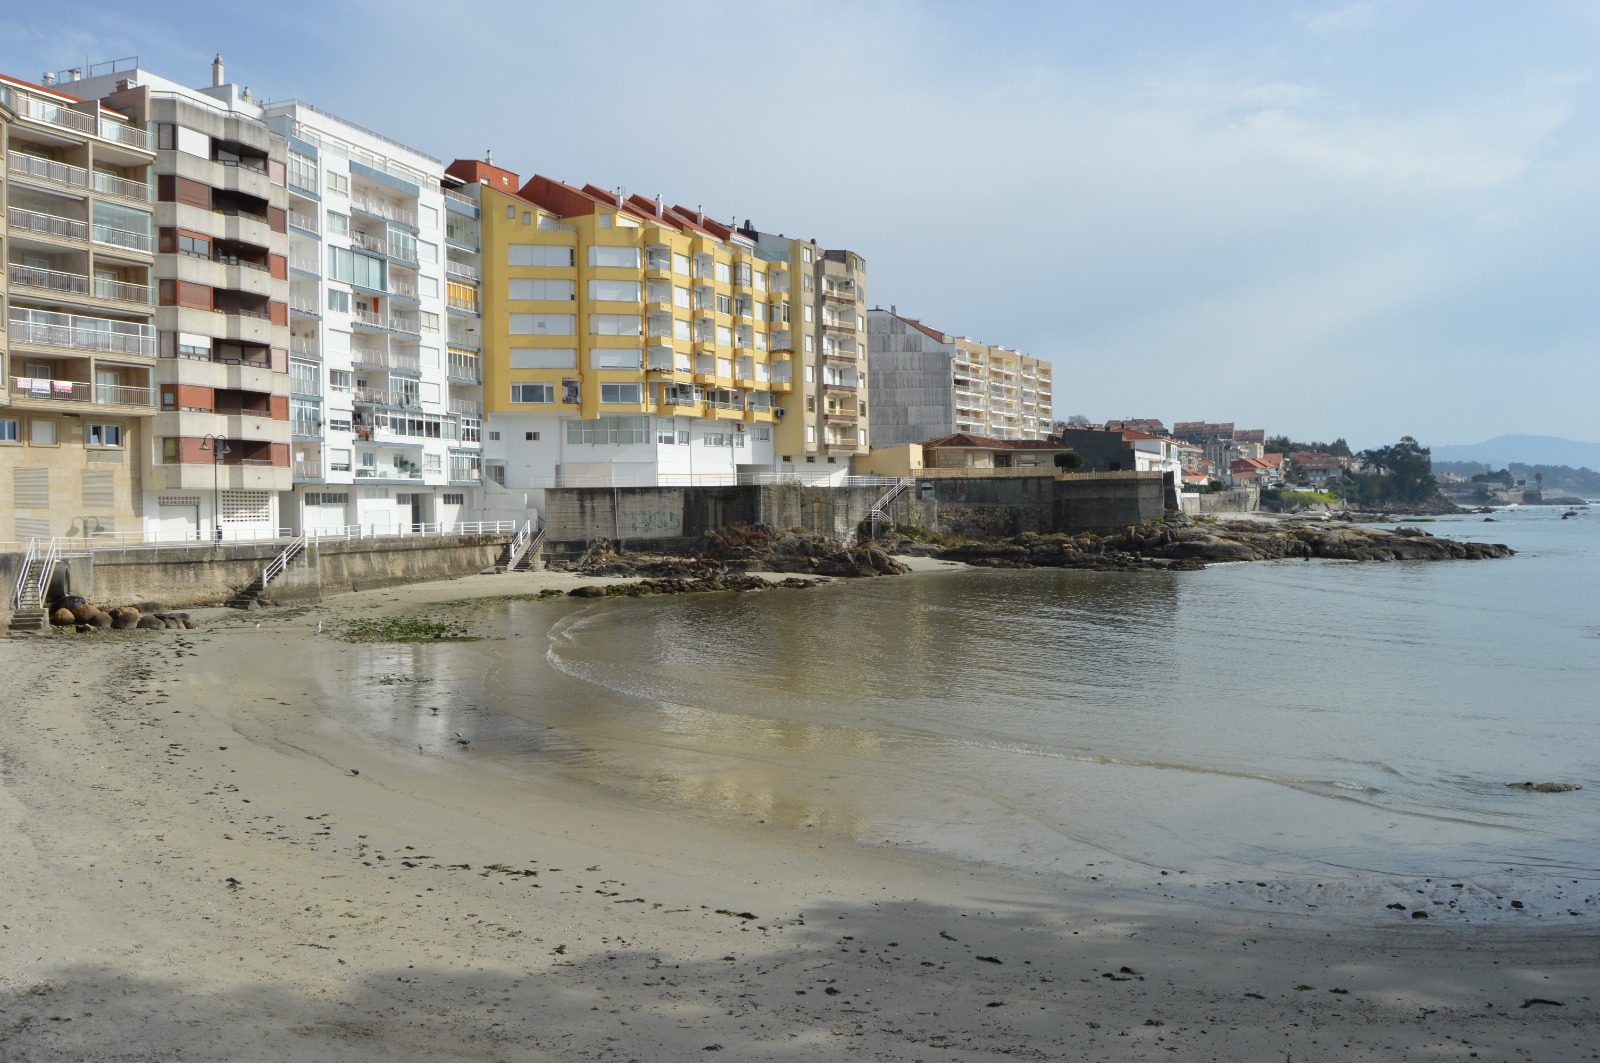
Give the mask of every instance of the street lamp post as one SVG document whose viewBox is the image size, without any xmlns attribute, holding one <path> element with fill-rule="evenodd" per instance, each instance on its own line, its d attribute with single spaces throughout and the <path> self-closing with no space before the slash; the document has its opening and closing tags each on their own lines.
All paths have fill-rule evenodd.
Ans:
<svg viewBox="0 0 1600 1063">
<path fill-rule="evenodd" d="M 220 517 L 220 466 L 222 457 L 230 452 L 227 436 L 218 434 L 208 434 L 203 437 L 200 449 L 211 452 L 213 461 L 213 537 L 215 546 L 220 547 L 222 540 L 222 533 Z"/>
</svg>

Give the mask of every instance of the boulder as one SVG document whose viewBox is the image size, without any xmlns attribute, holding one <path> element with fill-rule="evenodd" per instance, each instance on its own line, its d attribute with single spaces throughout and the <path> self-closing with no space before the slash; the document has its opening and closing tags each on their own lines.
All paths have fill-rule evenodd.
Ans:
<svg viewBox="0 0 1600 1063">
<path fill-rule="evenodd" d="M 137 608 L 141 614 L 158 614 L 167 611 L 166 607 L 159 603 L 147 601 L 138 603 Z"/>
<path fill-rule="evenodd" d="M 601 598 L 607 596 L 607 590 L 603 587 L 592 585 L 587 585 L 572 589 L 569 593 L 569 596 L 580 598 Z"/>
<path fill-rule="evenodd" d="M 76 604 L 69 607 L 77 623 L 84 624 L 89 623 L 98 610 L 80 598 Z"/>
<path fill-rule="evenodd" d="M 112 628 L 116 630 L 132 630 L 137 628 L 140 616 L 136 610 L 118 610 L 112 618 Z"/>
<path fill-rule="evenodd" d="M 1520 789 L 1529 792 L 1550 793 L 1578 791 L 1582 789 L 1581 784 L 1549 782 L 1528 782 L 1504 784 L 1510 788 Z"/>
<path fill-rule="evenodd" d="M 77 622 L 72 610 L 63 606 L 56 609 L 51 615 L 51 624 L 58 627 L 69 627 L 74 626 Z"/>
<path fill-rule="evenodd" d="M 89 618 L 87 622 L 90 626 L 97 628 L 110 628 L 113 622 L 111 617 L 107 612 L 99 610 L 94 610 Z"/>
<path fill-rule="evenodd" d="M 138 621 L 136 625 L 137 629 L 142 630 L 163 630 L 165 626 L 162 621 L 154 616 L 142 616 Z"/>
</svg>

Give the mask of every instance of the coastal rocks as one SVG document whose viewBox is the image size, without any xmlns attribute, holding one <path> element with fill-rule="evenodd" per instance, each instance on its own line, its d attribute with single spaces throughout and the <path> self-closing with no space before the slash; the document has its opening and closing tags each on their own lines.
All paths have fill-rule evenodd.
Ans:
<svg viewBox="0 0 1600 1063">
<path fill-rule="evenodd" d="M 1505 783 L 1507 787 L 1531 792 L 1546 793 L 1571 792 L 1583 789 L 1580 784 L 1549 782 L 1522 782 L 1520 783 Z"/>
<path fill-rule="evenodd" d="M 770 581 L 746 574 L 735 573 L 730 575 L 696 579 L 645 579 L 634 583 L 603 586 L 588 585 L 576 588 L 569 592 L 569 596 L 578 598 L 637 597 L 665 594 L 702 593 L 717 591 L 753 591 L 774 588 L 799 589 L 813 587 L 817 581 L 792 577 L 779 581 Z"/>
<path fill-rule="evenodd" d="M 1087 533 L 1042 535 L 1028 533 L 1000 542 L 964 544 L 939 551 L 938 558 L 989 567 L 1052 567 L 1122 570 L 1158 568 L 1188 570 L 1211 563 L 1307 558 L 1385 561 L 1501 558 L 1513 553 L 1503 545 L 1459 542 L 1434 536 L 1416 527 L 1389 531 L 1345 524 L 1285 525 L 1246 521 L 1196 525 L 1176 519 L 1145 525 L 1135 525 L 1103 537 Z"/>
<path fill-rule="evenodd" d="M 635 576 L 670 582 L 694 582 L 723 579 L 735 573 L 761 571 L 855 578 L 901 574 L 909 570 L 877 544 L 848 547 L 820 536 L 777 532 L 760 525 L 731 525 L 707 534 L 693 556 L 623 554 L 614 540 L 596 543 L 571 569 L 588 576 Z"/>
<path fill-rule="evenodd" d="M 149 630 L 179 630 L 194 629 L 196 625 L 187 612 L 170 612 L 158 603 L 144 603 L 140 606 L 128 605 L 101 609 L 79 595 L 64 596 L 50 615 L 50 622 L 55 628 L 71 628 L 80 634 L 109 630 L 124 631 Z"/>
</svg>

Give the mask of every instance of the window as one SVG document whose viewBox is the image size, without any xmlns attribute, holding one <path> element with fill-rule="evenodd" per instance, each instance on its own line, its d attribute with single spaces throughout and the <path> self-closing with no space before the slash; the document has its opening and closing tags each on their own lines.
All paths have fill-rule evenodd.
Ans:
<svg viewBox="0 0 1600 1063">
<path fill-rule="evenodd" d="M 609 416 L 590 421 L 567 421 L 567 444 L 643 444 L 648 442 L 649 418 L 644 416 Z"/>
<path fill-rule="evenodd" d="M 330 288 L 328 294 L 328 310 L 348 314 L 350 310 L 350 293 Z"/>
<path fill-rule="evenodd" d="M 570 301 L 575 300 L 575 282 L 570 280 L 512 278 L 508 284 L 508 297 L 515 300 L 551 300 Z"/>
<path fill-rule="evenodd" d="M 576 266 L 578 262 L 578 252 L 569 247 L 547 247 L 541 243 L 512 243 L 509 247 L 510 256 L 509 261 L 510 266 Z"/>
<path fill-rule="evenodd" d="M 574 335 L 576 316 L 572 314 L 523 314 L 511 313 L 510 318 L 510 332 L 514 335 L 534 335 L 538 334 L 557 335 Z"/>
<path fill-rule="evenodd" d="M 747 287 L 751 286 L 752 282 L 752 267 L 747 263 L 738 263 L 733 266 L 733 282 L 737 285 Z"/>
<path fill-rule="evenodd" d="M 727 445 L 727 438 L 724 432 L 706 432 L 703 437 L 703 442 L 706 447 L 722 447 Z"/>
<path fill-rule="evenodd" d="M 657 441 L 658 445 L 676 445 L 677 438 L 677 434 L 670 422 L 663 421 L 658 427 L 657 432 Z"/>
<path fill-rule="evenodd" d="M 804 338 L 803 348 L 806 353 L 814 353 L 814 337 L 810 335 L 805 335 Z M 808 374 L 811 367 L 807 366 Z M 811 379 L 808 375 L 807 380 Z"/>
<path fill-rule="evenodd" d="M 770 425 L 765 425 L 759 424 L 752 427 L 752 436 L 757 441 L 770 441 L 772 437 Z"/>
<path fill-rule="evenodd" d="M 348 215 L 331 211 L 327 211 L 327 231 L 329 235 L 340 236 L 348 236 L 350 232 L 350 220 Z"/>
<path fill-rule="evenodd" d="M 555 402 L 554 385 L 545 383 L 511 384 L 511 403 L 531 403 L 547 404 Z"/>
<path fill-rule="evenodd" d="M 178 438 L 162 438 L 162 461 L 165 463 L 175 463 L 179 461 Z"/>
<path fill-rule="evenodd" d="M 631 302 L 640 302 L 640 283 L 633 281 L 595 279 L 589 281 L 589 299 L 594 300 Z"/>
<path fill-rule="evenodd" d="M 348 393 L 352 386 L 352 375 L 350 371 L 340 370 L 329 370 L 329 391 L 334 392 Z"/>
<path fill-rule="evenodd" d="M 0 443 L 16 443 L 20 441 L 19 428 L 19 421 L 15 419 L 0 419 Z"/>
<path fill-rule="evenodd" d="M 725 326 L 717 326 L 715 332 L 715 341 L 718 345 L 725 346 L 732 346 L 732 334 L 731 329 Z"/>
<path fill-rule="evenodd" d="M 603 383 L 600 388 L 601 396 L 601 402 L 607 404 L 637 404 L 642 402 L 642 385 L 637 383 L 621 383 L 611 384 Z"/>
<path fill-rule="evenodd" d="M 419 217 L 424 228 L 434 229 L 438 227 L 438 211 L 431 206 L 421 205 L 419 208 Z"/>
<path fill-rule="evenodd" d="M 814 396 L 806 396 L 806 411 L 813 414 L 816 410 L 816 401 Z"/>
<path fill-rule="evenodd" d="M 808 364 L 804 366 L 804 379 L 806 383 L 813 383 L 815 380 L 815 366 Z"/>
<path fill-rule="evenodd" d="M 674 339 L 686 341 L 691 339 L 691 325 L 689 321 L 682 319 L 674 319 L 673 326 L 673 333 Z"/>
<path fill-rule="evenodd" d="M 211 254 L 209 240 L 204 238 L 186 235 L 179 233 L 177 243 L 178 253 L 204 259 L 209 259 Z"/>
<path fill-rule="evenodd" d="M 591 369 L 622 369 L 637 370 L 642 368 L 642 352 L 636 346 L 627 348 L 591 348 Z"/>
<path fill-rule="evenodd" d="M 805 440 L 807 444 L 813 444 L 816 442 L 815 427 L 808 424 L 805 429 Z"/>
<path fill-rule="evenodd" d="M 691 305 L 690 299 L 691 293 L 689 288 L 682 286 L 675 286 L 673 300 L 675 306 L 688 309 Z"/>
<path fill-rule="evenodd" d="M 673 273 L 684 276 L 690 276 L 691 272 L 691 267 L 690 258 L 686 255 L 675 253 L 673 255 Z"/>
<path fill-rule="evenodd" d="M 330 194 L 347 195 L 349 190 L 349 180 L 347 175 L 329 171 L 326 175 L 326 189 Z"/>
<path fill-rule="evenodd" d="M 715 308 L 717 313 L 722 314 L 732 314 L 732 300 L 730 296 L 719 294 L 715 298 Z"/>
<path fill-rule="evenodd" d="M 30 420 L 30 443 L 34 445 L 53 445 L 57 444 L 56 424 L 53 420 L 36 418 Z"/>
<path fill-rule="evenodd" d="M 678 433 L 678 445 L 690 445 L 690 432 L 687 430 L 680 430 Z"/>
<path fill-rule="evenodd" d="M 813 260 L 813 253 L 811 248 L 803 248 L 803 262 L 810 264 Z"/>
<path fill-rule="evenodd" d="M 637 337 L 642 335 L 642 319 L 640 315 L 590 314 L 590 335 L 604 335 Z"/>
<path fill-rule="evenodd" d="M 730 264 L 723 262 L 716 262 L 714 265 L 714 272 L 715 280 L 720 283 L 731 283 L 732 278 Z"/>
<path fill-rule="evenodd" d="M 633 247 L 617 247 L 598 245 L 590 245 L 588 259 L 591 267 L 628 268 L 639 268 L 640 262 L 639 248 Z"/>
<path fill-rule="evenodd" d="M 292 361 L 290 365 L 291 392 L 307 395 L 321 395 L 320 368 L 317 364 Z"/>
<path fill-rule="evenodd" d="M 342 506 L 348 504 L 349 496 L 347 492 L 306 492 L 305 497 L 305 506 Z"/>
<path fill-rule="evenodd" d="M 441 496 L 441 501 L 443 505 L 465 506 L 465 495 L 462 493 L 443 493 Z"/>
<path fill-rule="evenodd" d="M 423 457 L 423 475 L 439 475 L 443 473 L 443 456 L 436 453 L 425 453 Z"/>
<path fill-rule="evenodd" d="M 803 320 L 808 323 L 814 322 L 814 314 L 813 307 L 809 305 L 805 305 L 803 308 Z"/>
<path fill-rule="evenodd" d="M 539 441 L 541 437 L 541 433 L 538 431 L 525 431 L 524 436 L 526 441 Z M 494 433 L 495 437 L 498 438 L 498 433 Z"/>
<path fill-rule="evenodd" d="M 347 449 L 329 449 L 328 454 L 331 472 L 349 472 L 351 468 L 351 451 Z"/>
<path fill-rule="evenodd" d="M 509 352 L 509 367 L 513 369 L 575 369 L 577 365 L 577 351 L 573 349 L 535 348 L 511 348 Z"/>
</svg>

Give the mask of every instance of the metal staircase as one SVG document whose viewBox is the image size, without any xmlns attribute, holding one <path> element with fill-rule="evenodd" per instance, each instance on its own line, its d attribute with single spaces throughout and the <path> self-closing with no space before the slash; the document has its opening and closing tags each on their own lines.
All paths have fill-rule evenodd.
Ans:
<svg viewBox="0 0 1600 1063">
<path fill-rule="evenodd" d="M 900 479 L 881 497 L 870 508 L 868 518 L 871 538 L 876 539 L 880 522 L 892 525 L 887 508 L 902 494 L 914 484 L 915 480 L 911 477 L 905 477 Z"/>
<path fill-rule="evenodd" d="M 512 541 L 503 548 L 496 562 L 495 569 L 501 573 L 515 571 L 529 571 L 534 567 L 534 563 L 545 536 L 545 530 L 541 528 L 535 533 L 532 520 L 525 522 Z"/>
<path fill-rule="evenodd" d="M 13 596 L 13 612 L 8 626 L 11 633 L 34 633 L 49 630 L 49 620 L 44 601 L 54 567 L 60 556 L 59 544 L 51 538 L 42 549 L 38 538 L 30 538 Z"/>
<path fill-rule="evenodd" d="M 247 609 L 260 602 L 269 584 L 279 575 L 305 550 L 307 543 L 307 536 L 303 533 L 296 538 L 271 562 L 262 571 L 250 585 L 241 591 L 226 603 L 230 607 Z"/>
</svg>

